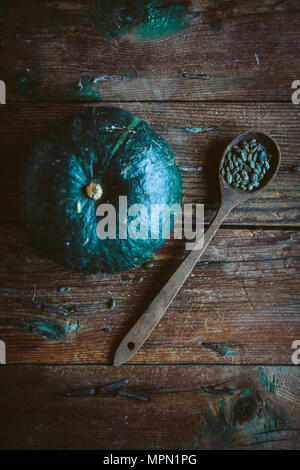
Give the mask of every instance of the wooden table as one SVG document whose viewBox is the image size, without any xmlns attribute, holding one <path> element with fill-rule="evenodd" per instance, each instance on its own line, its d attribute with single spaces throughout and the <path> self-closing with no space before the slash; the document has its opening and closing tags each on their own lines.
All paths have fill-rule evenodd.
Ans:
<svg viewBox="0 0 300 470">
<path fill-rule="evenodd" d="M 2 449 L 293 449 L 300 448 L 300 370 L 291 360 L 293 341 L 300 340 L 299 301 L 300 177 L 300 106 L 291 103 L 292 82 L 300 78 L 300 5 L 298 0 L 192 1 L 175 2 L 175 21 L 167 23 L 168 31 L 144 24 L 143 8 L 152 2 L 138 2 L 135 12 L 120 7 L 120 2 L 82 1 L 11 1 L 1 1 L 0 34 L 1 79 L 6 82 L 8 104 L 0 106 L 1 160 L 0 237 L 1 259 L 1 288 L 0 337 L 7 346 L 7 365 L 0 366 L 0 445 Z M 259 128 L 273 136 L 282 149 L 282 165 L 275 183 L 258 198 L 243 204 L 231 213 L 158 326 L 130 364 L 116 368 L 111 366 L 114 351 L 120 339 L 143 311 L 184 255 L 184 241 L 169 241 L 158 253 L 152 269 L 143 267 L 116 275 L 85 275 L 74 273 L 38 256 L 25 237 L 18 215 L 17 171 L 32 146 L 53 122 L 84 107 L 109 105 L 124 108 L 149 122 L 171 145 L 182 173 L 185 202 L 205 203 L 206 223 L 211 220 L 218 203 L 216 167 L 224 146 L 236 135 L 252 128 Z M 129 378 L 128 391 L 151 398 L 146 402 L 111 394 L 69 399 L 64 394 L 71 390 L 105 385 Z M 167 6 L 162 4 L 156 14 L 156 21 L 161 22 Z M 118 301 L 115 310 L 108 309 L 112 297 Z M 64 285 L 71 289 L 60 292 Z"/>
</svg>

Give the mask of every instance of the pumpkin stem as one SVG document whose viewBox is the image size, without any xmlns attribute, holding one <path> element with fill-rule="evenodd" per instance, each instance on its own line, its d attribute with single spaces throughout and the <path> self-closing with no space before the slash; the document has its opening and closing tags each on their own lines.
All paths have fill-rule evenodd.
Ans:
<svg viewBox="0 0 300 470">
<path fill-rule="evenodd" d="M 103 191 L 100 185 L 101 184 L 95 183 L 92 180 L 85 188 L 85 192 L 90 199 L 95 200 L 96 200 L 100 199 L 103 193 Z"/>
</svg>

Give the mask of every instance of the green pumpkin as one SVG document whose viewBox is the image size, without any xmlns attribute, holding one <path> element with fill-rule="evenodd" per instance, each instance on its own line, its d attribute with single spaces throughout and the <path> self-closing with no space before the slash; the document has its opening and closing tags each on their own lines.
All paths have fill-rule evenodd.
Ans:
<svg viewBox="0 0 300 470">
<path fill-rule="evenodd" d="M 59 263 L 76 270 L 89 273 L 114 273 L 138 266 L 162 246 L 165 241 L 160 225 L 158 237 L 154 240 L 149 236 L 143 239 L 123 238 L 119 237 L 119 196 L 126 196 L 128 205 L 143 204 L 150 214 L 151 204 L 181 204 L 182 196 L 181 176 L 169 146 L 146 122 L 124 110 L 108 107 L 98 107 L 85 110 L 75 117 L 69 118 L 58 124 L 37 145 L 31 154 L 21 179 L 21 206 L 24 221 L 36 249 L 42 254 Z M 96 229 L 100 219 L 96 214 L 99 204 L 112 204 L 116 209 L 116 239 L 99 239 Z M 147 220 L 148 236 L 154 219 L 149 216 Z M 128 224 L 136 217 L 128 217 Z M 171 217 L 171 230 L 175 223 Z M 164 217 L 159 213 L 160 220 Z"/>
</svg>

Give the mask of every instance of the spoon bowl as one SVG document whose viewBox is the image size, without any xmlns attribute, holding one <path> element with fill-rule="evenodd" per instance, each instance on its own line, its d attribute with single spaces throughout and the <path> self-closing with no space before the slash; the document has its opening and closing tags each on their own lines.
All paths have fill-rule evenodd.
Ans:
<svg viewBox="0 0 300 470">
<path fill-rule="evenodd" d="M 234 138 L 225 149 L 222 155 L 219 166 L 219 181 L 221 192 L 221 199 L 236 197 L 237 201 L 237 204 L 254 196 L 272 182 L 276 175 L 281 162 L 281 152 L 279 147 L 275 140 L 272 137 L 265 133 L 251 130 Z M 232 187 L 225 179 L 222 175 L 221 172 L 224 162 L 226 156 L 233 146 L 238 145 L 243 141 L 248 141 L 252 139 L 256 139 L 258 143 L 262 144 L 272 156 L 269 170 L 261 181 L 260 186 L 250 191 Z"/>
</svg>

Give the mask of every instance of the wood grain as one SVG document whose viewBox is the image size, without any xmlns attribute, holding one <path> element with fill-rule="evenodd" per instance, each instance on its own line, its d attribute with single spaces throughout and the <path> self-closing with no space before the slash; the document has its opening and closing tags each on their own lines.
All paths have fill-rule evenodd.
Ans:
<svg viewBox="0 0 300 470">
<path fill-rule="evenodd" d="M 141 349 L 133 358 L 133 363 L 160 364 L 184 363 L 203 364 L 291 364 L 292 342 L 300 338 L 299 315 L 299 246 L 300 232 L 295 231 L 255 230 L 238 230 L 220 229 L 160 323 Z M 24 238 L 21 228 L 14 225 L 1 225 L 0 239 L 1 243 L 0 289 L 1 295 L 0 336 L 7 344 L 7 362 L 23 364 L 40 363 L 56 364 L 79 363 L 112 363 L 114 352 L 120 340 L 146 308 L 184 256 L 184 241 L 171 240 L 159 251 L 153 269 L 143 267 L 116 275 L 87 275 L 71 272 L 37 255 Z M 109 309 L 110 298 L 115 298 L 117 303 L 114 311 Z M 69 287 L 70 291 L 60 292 L 60 287 Z"/>
<path fill-rule="evenodd" d="M 224 148 L 235 136 L 254 128 L 258 128 L 271 135 L 279 144 L 282 154 L 282 163 L 279 173 L 271 187 L 253 200 L 244 203 L 232 211 L 225 221 L 224 225 L 289 226 L 299 226 L 300 218 L 300 141 L 299 130 L 300 106 L 289 104 L 261 104 L 173 103 L 121 103 L 116 105 L 126 109 L 150 123 L 167 141 L 173 150 L 183 178 L 184 202 L 204 203 L 206 211 L 206 222 L 210 221 L 218 204 L 219 198 L 218 190 L 217 169 Z M 79 111 L 84 104 L 27 104 L 25 105 L 8 105 L 0 107 L 0 130 L 2 169 L 0 176 L 0 220 L 16 220 L 18 215 L 18 203 L 17 180 L 19 169 L 33 145 L 51 125 L 65 116 Z"/>
<path fill-rule="evenodd" d="M 224 0 L 204 1 L 199 0 L 174 2 L 185 5 L 184 23 L 188 26 L 180 31 L 169 35 L 144 37 L 137 33 L 141 19 L 131 12 L 125 17 L 119 9 L 120 2 L 111 2 L 111 14 L 109 19 L 116 27 L 127 28 L 127 33 L 119 37 L 107 37 L 105 27 L 101 29 L 101 8 L 96 0 L 52 1 L 37 2 L 33 0 L 15 1 L 1 1 L 0 31 L 1 49 L 0 53 L 1 77 L 7 84 L 8 103 L 27 100 L 55 101 L 68 100 L 136 101 L 145 100 L 238 100 L 248 100 L 291 101 L 291 83 L 298 78 L 300 58 L 297 52 L 300 39 L 300 8 L 298 0 L 281 1 L 275 0 L 246 0 L 242 2 Z"/>
<path fill-rule="evenodd" d="M 0 449 L 133 449 L 161 450 L 188 449 L 300 449 L 300 411 L 299 404 L 300 382 L 300 370 L 296 367 L 235 367 L 223 366 L 207 367 L 203 366 L 189 367 L 130 367 L 115 368 L 95 366 L 87 367 L 41 367 L 31 366 L 25 367 L 1 366 L 0 371 L 1 386 L 0 395 L 1 427 L 0 432 Z M 150 398 L 148 402 L 125 398 L 112 394 L 89 397 L 69 398 L 64 395 L 68 392 L 88 387 L 97 387 L 116 382 L 125 378 L 131 380 L 125 390 Z"/>
<path fill-rule="evenodd" d="M 133 12 L 119 8 L 120 3 L 91 0 L 1 0 L 0 5 L 0 79 L 6 82 L 8 104 L 0 107 L 1 170 L 0 175 L 0 338 L 6 342 L 8 366 L 0 366 L 0 449 L 300 449 L 299 367 L 291 365 L 292 342 L 300 337 L 299 314 L 299 261 L 300 167 L 299 106 L 291 105 L 292 81 L 299 79 L 300 4 L 298 0 L 243 0 L 174 0 L 174 4 L 183 6 L 185 29 L 165 35 L 141 34 L 141 17 L 138 8 Z M 169 241 L 159 252 L 152 269 L 141 268 L 116 275 L 88 276 L 74 273 L 38 256 L 30 246 L 19 220 L 17 182 L 19 169 L 33 145 L 52 123 L 92 103 L 102 106 L 101 101 L 125 108 L 149 122 L 171 145 L 182 172 L 185 202 L 205 203 L 206 222 L 210 221 L 218 205 L 216 166 L 225 147 L 236 135 L 253 128 L 269 133 L 277 140 L 282 152 L 282 166 L 274 184 L 261 197 L 243 204 L 232 212 L 185 284 L 163 320 L 133 360 L 140 366 L 110 367 L 117 344 L 144 310 L 184 256 L 184 241 Z M 66 392 L 113 383 L 125 378 L 131 381 L 125 390 L 150 398 L 149 403 L 114 395 L 68 399 Z M 100 6 L 109 2 L 111 13 L 105 24 Z M 116 35 L 106 34 L 110 22 L 122 32 Z M 117 301 L 115 310 L 108 309 L 112 297 Z M 158 13 L 164 13 L 158 0 Z"/>
</svg>

